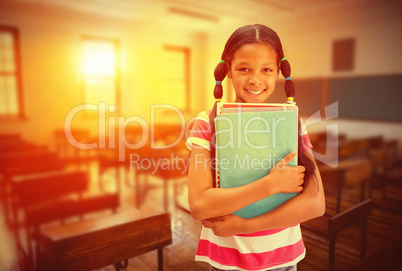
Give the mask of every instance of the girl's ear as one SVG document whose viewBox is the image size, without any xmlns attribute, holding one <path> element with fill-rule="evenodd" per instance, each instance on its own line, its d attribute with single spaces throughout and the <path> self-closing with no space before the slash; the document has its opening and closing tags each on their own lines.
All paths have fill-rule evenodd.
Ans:
<svg viewBox="0 0 402 271">
<path fill-rule="evenodd" d="M 230 66 L 228 63 L 225 63 L 227 72 L 227 77 L 230 79 L 232 79 L 232 74 Z"/>
<path fill-rule="evenodd" d="M 281 65 L 280 63 L 277 67 L 277 70 L 276 79 L 280 78 L 279 77 L 280 72 L 281 74 Z"/>
</svg>

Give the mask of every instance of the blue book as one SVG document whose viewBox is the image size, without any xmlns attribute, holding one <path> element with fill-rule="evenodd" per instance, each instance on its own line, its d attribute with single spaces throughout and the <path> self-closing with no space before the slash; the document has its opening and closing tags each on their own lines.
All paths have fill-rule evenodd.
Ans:
<svg viewBox="0 0 402 271">
<path fill-rule="evenodd" d="M 218 164 L 216 174 L 217 181 L 222 188 L 236 187 L 244 185 L 257 180 L 269 174 L 270 169 L 279 161 L 292 151 L 298 149 L 298 112 L 297 107 L 293 104 L 224 104 L 220 103 L 218 106 L 218 113 L 215 120 L 216 136 L 216 155 Z M 277 193 L 254 203 L 235 212 L 234 214 L 244 218 L 250 218 L 262 215 L 276 208 L 288 200 L 297 195 L 297 193 Z M 297 166 L 297 156 L 288 164 L 292 166 Z"/>
</svg>

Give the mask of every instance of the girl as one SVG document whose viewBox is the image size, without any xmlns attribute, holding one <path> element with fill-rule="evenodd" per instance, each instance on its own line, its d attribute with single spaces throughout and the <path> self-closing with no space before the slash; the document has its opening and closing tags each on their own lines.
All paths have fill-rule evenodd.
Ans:
<svg viewBox="0 0 402 271">
<path fill-rule="evenodd" d="M 298 167 L 286 166 L 297 154 L 293 151 L 275 165 L 265 177 L 244 186 L 233 188 L 219 188 L 219 183 L 215 184 L 214 162 L 215 147 L 213 141 L 215 129 L 213 120 L 216 116 L 216 102 L 213 110 L 201 112 L 195 123 L 187 143 L 192 152 L 189 174 L 189 203 L 192 216 L 203 223 L 196 259 L 210 264 L 210 270 L 296 270 L 296 264 L 305 257 L 305 249 L 301 234 L 299 223 L 323 215 L 326 207 L 321 179 L 311 150 L 312 146 L 310 142 L 304 126 L 299 119 L 299 136 Z M 225 46 L 221 60 L 215 70 L 216 85 L 214 91 L 215 100 L 220 101 L 223 92 L 221 82 L 227 76 L 231 78 L 236 95 L 235 103 L 265 103 L 273 92 L 280 70 L 286 79 L 285 90 L 289 100 L 293 100 L 294 86 L 290 78 L 290 66 L 284 55 L 279 37 L 273 30 L 265 26 L 256 24 L 239 28 L 231 35 Z M 288 193 L 297 192 L 301 193 L 274 210 L 258 217 L 246 219 L 230 214 L 254 202 L 278 192 Z"/>
</svg>

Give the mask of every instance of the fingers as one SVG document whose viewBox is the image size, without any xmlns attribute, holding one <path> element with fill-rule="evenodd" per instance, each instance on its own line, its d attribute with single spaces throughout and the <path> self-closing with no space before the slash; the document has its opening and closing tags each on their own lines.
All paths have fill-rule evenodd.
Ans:
<svg viewBox="0 0 402 271">
<path fill-rule="evenodd" d="M 204 227 L 209 228 L 213 227 L 212 226 L 212 223 L 210 221 L 206 220 L 204 220 L 203 223 Z"/>
<path fill-rule="evenodd" d="M 304 173 L 300 173 L 299 176 L 299 178 L 297 190 L 296 192 L 301 192 L 303 190 L 303 186 L 302 186 L 304 182 L 304 178 L 305 174 Z"/>
<path fill-rule="evenodd" d="M 226 220 L 222 217 L 215 217 L 217 218 L 212 218 L 204 220 L 203 219 L 203 223 L 204 227 L 211 229 L 214 233 L 216 235 L 221 236 L 222 223 Z"/>
<path fill-rule="evenodd" d="M 277 162 L 275 166 L 276 169 L 285 169 L 288 163 L 295 158 L 296 155 L 296 151 L 293 151 L 291 152 L 282 159 Z"/>
<path fill-rule="evenodd" d="M 302 192 L 303 190 L 303 186 L 299 186 L 296 192 Z"/>
<path fill-rule="evenodd" d="M 202 221 L 206 221 L 212 223 L 218 221 L 224 221 L 224 217 L 222 216 L 220 217 L 209 218 Z"/>
<path fill-rule="evenodd" d="M 297 166 L 297 169 L 298 173 L 306 172 L 304 171 L 306 170 L 304 166 Z"/>
<path fill-rule="evenodd" d="M 204 226 L 208 228 L 212 228 L 214 224 L 214 223 L 219 222 L 225 221 L 223 217 L 214 217 L 216 218 L 211 218 L 203 220 L 203 222 Z"/>
<path fill-rule="evenodd" d="M 207 219 L 202 221 L 204 226 L 204 227 L 212 229 L 214 228 L 214 224 L 217 222 L 213 219 Z"/>
<path fill-rule="evenodd" d="M 293 151 L 291 152 L 282 159 L 283 163 L 286 165 L 292 160 L 296 157 L 296 151 Z"/>
</svg>

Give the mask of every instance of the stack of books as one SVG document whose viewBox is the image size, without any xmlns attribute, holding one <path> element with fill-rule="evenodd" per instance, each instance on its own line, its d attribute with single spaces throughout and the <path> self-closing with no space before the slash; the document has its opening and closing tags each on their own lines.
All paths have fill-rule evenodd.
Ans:
<svg viewBox="0 0 402 271">
<path fill-rule="evenodd" d="M 223 103 L 218 103 L 217 112 L 217 116 L 215 120 L 216 138 L 216 156 L 217 160 L 216 173 L 216 181 L 221 188 L 236 187 L 241 186 L 257 180 L 269 174 L 272 167 L 292 151 L 297 151 L 298 147 L 298 108 L 294 103 L 277 104 Z M 297 195 L 297 193 L 277 193 L 254 203 L 235 212 L 234 214 L 244 218 L 250 218 L 258 216 L 270 211 L 276 208 L 288 200 Z M 297 166 L 297 155 L 288 165 L 293 166 Z"/>
</svg>

